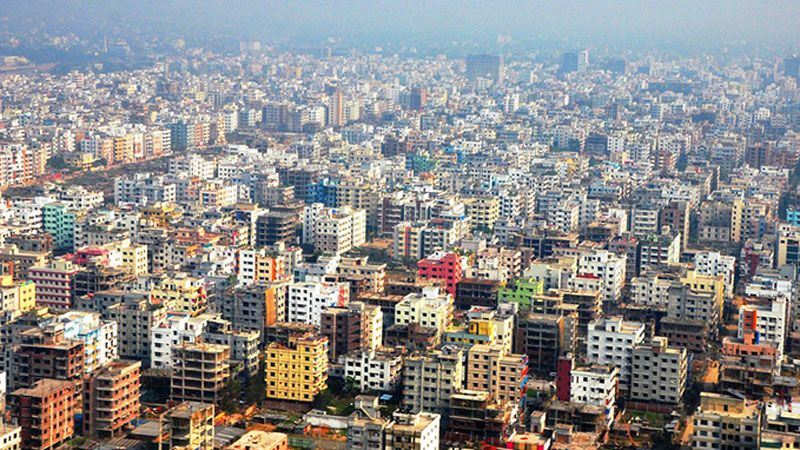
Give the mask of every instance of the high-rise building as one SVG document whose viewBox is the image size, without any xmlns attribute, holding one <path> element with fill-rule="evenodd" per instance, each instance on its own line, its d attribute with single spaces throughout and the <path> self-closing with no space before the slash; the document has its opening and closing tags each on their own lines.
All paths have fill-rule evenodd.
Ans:
<svg viewBox="0 0 800 450">
<path fill-rule="evenodd" d="M 498 83 L 502 83 L 504 76 L 504 60 L 502 55 L 477 54 L 467 56 L 466 61 L 466 75 L 468 79 L 485 78 L 490 78 L 494 80 Z"/>
<path fill-rule="evenodd" d="M 576 72 L 580 73 L 584 72 L 588 69 L 589 59 L 589 55 L 588 50 L 579 50 L 567 52 L 562 55 L 562 60 L 559 69 L 559 73 L 571 73 Z"/>
<path fill-rule="evenodd" d="M 784 58 L 783 62 L 784 64 L 784 75 L 797 78 L 800 77 L 800 58 L 797 54 L 793 54 Z"/>
<path fill-rule="evenodd" d="M 427 91 L 425 88 L 415 87 L 411 89 L 409 96 L 409 107 L 410 109 L 418 111 L 423 109 L 427 102 Z"/>
</svg>

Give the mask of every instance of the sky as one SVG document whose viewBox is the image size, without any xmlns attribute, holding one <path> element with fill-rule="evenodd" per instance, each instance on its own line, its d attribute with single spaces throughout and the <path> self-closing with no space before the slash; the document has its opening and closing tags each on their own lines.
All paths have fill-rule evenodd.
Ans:
<svg viewBox="0 0 800 450">
<path fill-rule="evenodd" d="M 75 28 L 93 25 L 98 20 L 108 24 L 125 22 L 158 31 L 184 33 L 188 35 L 222 34 L 233 39 L 253 39 L 288 42 L 300 45 L 315 45 L 332 38 L 346 44 L 377 45 L 394 42 L 445 45 L 467 40 L 496 45 L 498 35 L 510 35 L 513 42 L 544 42 L 575 46 L 655 47 L 680 45 L 723 48 L 729 44 L 759 46 L 800 47 L 800 2 L 789 0 L 722 0 L 716 1 L 690 0 L 563 0 L 541 1 L 415 0 L 394 1 L 368 0 L 301 0 L 0 0 L 0 16 L 6 16 L 12 20 L 59 21 Z"/>
</svg>

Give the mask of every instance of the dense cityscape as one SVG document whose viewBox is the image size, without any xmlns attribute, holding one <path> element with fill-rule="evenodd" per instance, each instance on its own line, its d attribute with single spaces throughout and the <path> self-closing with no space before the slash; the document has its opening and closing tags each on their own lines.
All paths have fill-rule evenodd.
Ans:
<svg viewBox="0 0 800 450">
<path fill-rule="evenodd" d="M 619 52 L 572 45 L 550 51 L 512 52 L 512 37 L 500 34 L 491 48 L 457 42 L 455 51 L 421 51 L 408 46 L 356 47 L 332 39 L 318 45 L 290 45 L 252 38 L 212 43 L 121 28 L 88 36 L 5 20 L 0 25 L 0 355 L 0 449 L 194 450 L 227 449 L 687 449 L 800 449 L 800 56 L 790 53 Z"/>
</svg>

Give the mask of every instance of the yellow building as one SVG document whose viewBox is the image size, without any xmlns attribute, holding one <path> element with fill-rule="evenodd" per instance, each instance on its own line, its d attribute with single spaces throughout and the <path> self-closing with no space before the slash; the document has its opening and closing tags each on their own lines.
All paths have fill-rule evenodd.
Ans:
<svg viewBox="0 0 800 450">
<path fill-rule="evenodd" d="M 164 303 L 169 311 L 177 312 L 195 316 L 203 312 L 206 308 L 206 295 L 204 286 L 201 279 L 190 277 L 183 277 L 179 278 L 172 278 L 164 280 L 159 287 L 153 290 L 152 293 L 154 303 Z"/>
<path fill-rule="evenodd" d="M 123 265 L 129 268 L 134 276 L 140 276 L 148 273 L 148 250 L 147 245 L 139 244 L 128 244 L 120 249 L 122 256 L 122 261 Z"/>
<path fill-rule="evenodd" d="M 479 196 L 481 197 L 473 197 L 465 199 L 466 212 L 472 219 L 473 228 L 485 228 L 492 230 L 499 217 L 500 207 L 500 203 L 498 197 Z"/>
<path fill-rule="evenodd" d="M 141 212 L 142 218 L 144 219 L 149 223 L 156 226 L 165 226 L 177 220 L 181 217 L 181 213 L 176 210 L 176 206 L 173 204 L 160 203 L 143 208 Z"/>
<path fill-rule="evenodd" d="M 267 397 L 273 399 L 311 402 L 318 393 L 327 388 L 328 354 L 328 338 L 316 335 L 290 336 L 287 346 L 273 342 L 267 349 L 265 354 Z"/>
<path fill-rule="evenodd" d="M 725 281 L 722 275 L 716 276 L 698 275 L 694 270 L 686 271 L 685 276 L 680 279 L 682 284 L 689 287 L 691 291 L 708 294 L 713 293 L 712 301 L 711 303 L 715 309 L 718 308 L 718 313 L 717 317 L 722 317 L 722 313 L 725 293 Z"/>
<path fill-rule="evenodd" d="M 35 283 L 31 281 L 26 281 L 19 283 L 15 282 L 12 275 L 5 275 L 0 278 L 0 299 L 3 301 L 1 306 L 3 311 L 8 311 L 15 310 L 24 313 L 35 308 Z"/>
<path fill-rule="evenodd" d="M 444 337 L 445 343 L 469 346 L 477 344 L 497 345 L 497 330 L 493 318 L 482 317 L 470 320 L 469 324 L 465 327 L 452 327 L 445 333 Z"/>
</svg>

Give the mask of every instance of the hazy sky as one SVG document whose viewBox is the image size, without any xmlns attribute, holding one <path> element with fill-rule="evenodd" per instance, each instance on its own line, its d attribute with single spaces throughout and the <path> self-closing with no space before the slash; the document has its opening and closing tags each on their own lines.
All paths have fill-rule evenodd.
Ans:
<svg viewBox="0 0 800 450">
<path fill-rule="evenodd" d="M 189 33 L 224 33 L 232 38 L 253 38 L 269 40 L 287 38 L 296 43 L 316 44 L 328 37 L 342 38 L 344 43 L 418 41 L 445 43 L 455 40 L 495 41 L 498 34 L 510 35 L 515 42 L 540 41 L 562 42 L 588 46 L 615 45 L 620 46 L 694 44 L 720 46 L 732 41 L 793 48 L 800 47 L 800 2 L 789 0 L 640 0 L 562 0 L 538 1 L 418 0 L 393 1 L 367 0 L 293 1 L 248 0 L 0 0 L 0 14 L 13 18 L 91 24 L 95 17 L 108 22 L 124 22 Z"/>
</svg>

